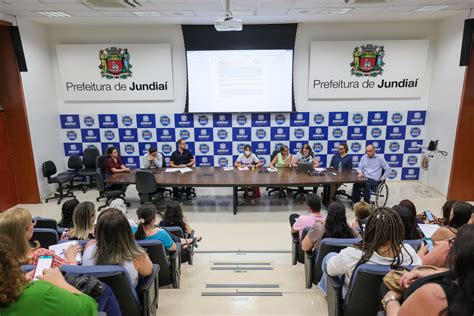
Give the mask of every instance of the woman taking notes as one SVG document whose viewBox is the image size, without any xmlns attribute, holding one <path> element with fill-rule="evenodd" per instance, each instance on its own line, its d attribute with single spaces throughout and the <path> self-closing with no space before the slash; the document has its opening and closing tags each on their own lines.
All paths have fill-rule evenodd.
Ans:
<svg viewBox="0 0 474 316">
<path fill-rule="evenodd" d="M 238 156 L 238 157 L 234 165 L 234 166 L 238 168 L 255 166 L 257 168 L 262 166 L 262 164 L 256 155 L 252 153 L 252 149 L 250 145 L 246 144 L 244 147 L 244 152 Z"/>
</svg>

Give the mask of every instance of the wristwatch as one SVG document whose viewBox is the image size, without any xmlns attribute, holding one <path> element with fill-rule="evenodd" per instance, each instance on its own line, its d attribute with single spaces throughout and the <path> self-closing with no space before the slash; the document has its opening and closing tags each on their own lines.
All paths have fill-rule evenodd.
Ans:
<svg viewBox="0 0 474 316">
<path fill-rule="evenodd" d="M 388 297 L 384 297 L 381 301 L 382 305 L 384 309 L 385 311 L 386 309 L 387 304 L 391 301 L 397 301 L 398 303 L 398 299 L 394 296 L 390 296 Z"/>
</svg>

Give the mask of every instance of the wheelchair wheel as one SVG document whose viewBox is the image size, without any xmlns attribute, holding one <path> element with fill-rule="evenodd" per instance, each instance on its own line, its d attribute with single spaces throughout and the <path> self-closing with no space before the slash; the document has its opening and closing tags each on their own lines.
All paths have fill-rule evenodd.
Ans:
<svg viewBox="0 0 474 316">
<path fill-rule="evenodd" d="M 384 207 L 387 203 L 389 195 L 388 187 L 386 183 L 384 182 L 382 182 L 377 188 L 375 196 L 376 196 L 375 201 L 375 206 L 378 207 Z"/>
</svg>

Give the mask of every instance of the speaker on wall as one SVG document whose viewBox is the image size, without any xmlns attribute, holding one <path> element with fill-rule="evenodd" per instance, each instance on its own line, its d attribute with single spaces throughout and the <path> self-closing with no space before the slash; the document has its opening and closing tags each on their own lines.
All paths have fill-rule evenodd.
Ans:
<svg viewBox="0 0 474 316">
<path fill-rule="evenodd" d="M 20 35 L 19 28 L 16 26 L 12 26 L 11 29 L 11 36 L 12 42 L 16 57 L 18 68 L 20 72 L 28 72 L 24 53 Z"/>
<path fill-rule="evenodd" d="M 468 66 L 469 64 L 469 60 L 471 52 L 472 39 L 473 35 L 474 27 L 474 19 L 466 19 L 464 24 L 464 28 L 462 42 L 460 61 L 460 66 Z"/>
</svg>

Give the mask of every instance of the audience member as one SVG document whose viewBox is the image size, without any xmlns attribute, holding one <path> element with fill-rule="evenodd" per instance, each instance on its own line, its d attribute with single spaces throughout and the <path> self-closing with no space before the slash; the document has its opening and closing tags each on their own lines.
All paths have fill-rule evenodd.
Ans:
<svg viewBox="0 0 474 316">
<path fill-rule="evenodd" d="M 96 213 L 95 204 L 91 202 L 86 201 L 78 204 L 74 210 L 73 217 L 73 229 L 65 229 L 61 237 L 61 240 L 83 240 L 94 239 L 94 225 L 96 217 Z"/>
<path fill-rule="evenodd" d="M 171 202 L 167 203 L 164 211 L 162 215 L 162 220 L 159 224 L 159 226 L 166 227 L 178 226 L 182 229 L 185 238 L 189 238 L 189 236 L 193 230 L 187 221 L 183 214 L 182 207 L 178 202 L 174 201 L 169 201 Z M 202 236 L 196 236 L 195 238 L 198 243 L 202 240 Z"/>
<path fill-rule="evenodd" d="M 411 200 L 405 199 L 403 200 L 401 200 L 398 205 L 408 208 L 411 212 L 414 218 L 415 217 L 416 219 L 417 214 L 417 210 L 415 205 Z"/>
<path fill-rule="evenodd" d="M 456 202 L 455 200 L 447 200 L 442 207 L 442 214 L 445 227 L 449 225 L 451 211 L 453 206 Z"/>
<path fill-rule="evenodd" d="M 0 315 L 4 316 L 23 315 L 69 315 L 74 316 L 93 315 L 97 315 L 97 304 L 94 299 L 86 295 L 67 283 L 59 270 L 55 269 L 45 269 L 42 276 L 37 276 L 40 280 L 32 282 L 32 273 L 24 274 L 20 268 L 21 263 L 17 257 L 15 247 L 12 246 L 12 240 L 4 236 L 0 236 L 0 269 L 2 273 L 0 280 Z"/>
<path fill-rule="evenodd" d="M 59 227 L 68 228 L 72 228 L 73 226 L 73 213 L 75 208 L 79 203 L 79 201 L 75 198 L 71 199 L 64 202 L 61 208 L 61 220 L 58 224 Z"/>
<path fill-rule="evenodd" d="M 399 215 L 393 209 L 386 207 L 381 207 L 374 210 L 368 218 L 362 241 L 356 245 L 343 249 L 339 254 L 331 253 L 327 255 L 323 261 L 323 273 L 335 277 L 340 276 L 344 276 L 343 296 L 345 296 L 353 272 L 358 265 L 365 263 L 387 265 L 393 267 L 402 266 L 417 265 L 421 265 L 421 260 L 411 246 L 407 244 L 403 244 L 404 236 L 404 229 L 402 221 Z M 318 286 L 326 294 L 326 277 L 324 274 Z"/>
<path fill-rule="evenodd" d="M 464 225 L 470 221 L 472 212 L 472 207 L 469 203 L 465 202 L 457 202 L 453 204 L 450 214 L 448 226 L 438 228 L 435 232 L 431 237 L 433 241 L 449 240 L 455 237 L 459 229 Z"/>
<path fill-rule="evenodd" d="M 305 238 L 303 239 L 301 247 L 304 251 L 310 251 L 318 248 L 322 239 L 327 238 L 356 238 L 361 236 L 348 225 L 345 213 L 346 211 L 345 207 L 342 203 L 335 201 L 330 204 L 327 211 L 327 217 L 325 222 L 318 220 L 312 225 Z"/>
<path fill-rule="evenodd" d="M 0 233 L 10 239 L 12 247 L 14 251 L 13 253 L 20 262 L 22 264 L 36 264 L 40 256 L 53 256 L 53 268 L 59 267 L 63 265 L 77 265 L 76 258 L 76 254 L 80 251 L 80 247 L 77 245 L 72 245 L 64 251 L 64 255 L 65 259 L 55 254 L 54 252 L 44 248 L 40 248 L 38 241 L 33 241 L 34 247 L 31 246 L 29 242 L 33 235 L 33 231 L 35 224 L 29 211 L 20 207 L 14 207 L 0 214 Z"/>
<path fill-rule="evenodd" d="M 121 265 L 128 273 L 134 287 L 137 287 L 139 276 L 148 276 L 152 273 L 153 267 L 152 263 L 145 250 L 137 245 L 134 239 L 129 222 L 126 217 L 121 211 L 113 209 L 108 209 L 100 214 L 95 229 L 95 235 L 96 239 L 91 241 L 86 245 L 83 256 L 83 265 Z"/>
<path fill-rule="evenodd" d="M 308 212 L 304 215 L 292 214 L 290 215 L 289 219 L 291 227 L 291 232 L 296 234 L 297 232 L 301 238 L 301 234 L 305 227 L 310 227 L 317 221 L 325 222 L 326 217 L 321 214 L 321 198 L 316 193 L 311 193 L 306 196 L 306 200 L 307 208 Z"/>
<path fill-rule="evenodd" d="M 351 227 L 355 230 L 359 232 L 363 232 L 364 229 L 368 218 L 371 212 L 370 206 L 367 202 L 363 201 L 358 201 L 354 206 L 354 208 L 355 222 L 351 223 Z"/>
<path fill-rule="evenodd" d="M 448 259 L 448 263 L 449 271 L 446 277 L 426 279 L 426 282 L 420 281 L 419 287 L 400 305 L 401 295 L 392 291 L 387 292 L 384 298 L 386 313 L 387 316 L 403 315 L 445 315 L 468 316 L 474 315 L 474 244 L 472 241 L 474 238 L 474 225 L 464 225 L 459 231 L 456 238 L 449 252 Z M 435 271 L 414 271 L 408 273 L 400 279 L 400 285 L 408 287 L 416 280 L 439 272 Z"/>
<path fill-rule="evenodd" d="M 400 205 L 396 205 L 392 207 L 398 214 L 400 217 L 404 226 L 404 240 L 412 240 L 421 239 L 422 235 L 417 225 L 415 216 L 413 214 L 413 210 L 411 210 L 407 207 Z M 404 200 L 407 201 L 409 200 Z"/>
</svg>

